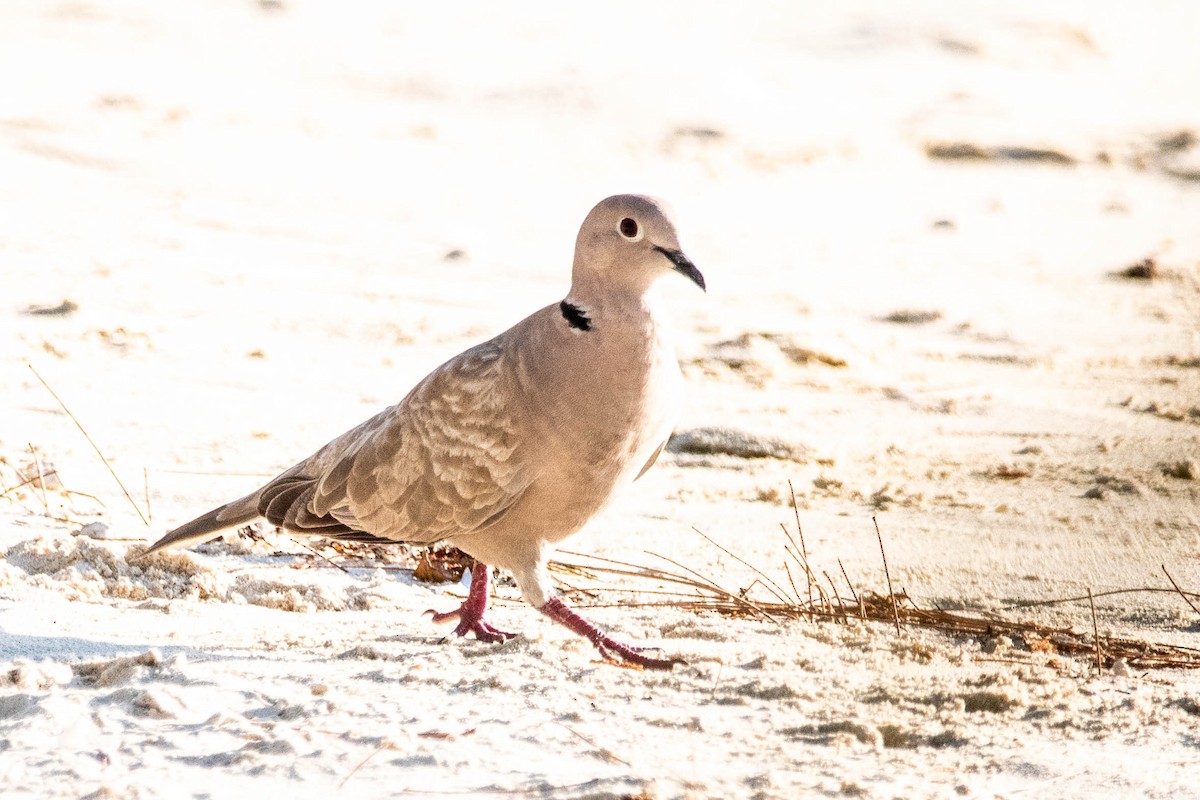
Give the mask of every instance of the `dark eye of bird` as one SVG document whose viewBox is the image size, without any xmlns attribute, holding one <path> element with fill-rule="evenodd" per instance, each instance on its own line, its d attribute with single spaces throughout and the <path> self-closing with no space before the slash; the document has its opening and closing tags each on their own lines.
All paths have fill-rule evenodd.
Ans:
<svg viewBox="0 0 1200 800">
<path fill-rule="evenodd" d="M 638 224 L 634 219 L 626 217 L 621 220 L 619 224 L 619 230 L 621 234 L 627 238 L 632 238 L 636 236 L 638 232 Z"/>
</svg>

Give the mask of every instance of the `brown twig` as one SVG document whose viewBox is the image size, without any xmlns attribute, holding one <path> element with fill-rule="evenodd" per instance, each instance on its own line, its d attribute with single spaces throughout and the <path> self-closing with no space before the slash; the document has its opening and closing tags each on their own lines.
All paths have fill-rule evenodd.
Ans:
<svg viewBox="0 0 1200 800">
<path fill-rule="evenodd" d="M 153 517 L 151 507 L 148 473 L 148 468 L 143 467 L 144 489 L 144 497 L 146 508 L 147 520 L 152 521 Z"/>
<path fill-rule="evenodd" d="M 872 516 L 872 518 L 880 547 L 882 560 L 890 598 L 893 610 L 896 633 L 898 637 L 901 632 L 899 610 L 897 605 L 888 567 L 885 551 L 880 530 L 876 517 Z"/>
<path fill-rule="evenodd" d="M 728 591 L 699 573 L 671 559 L 646 550 L 647 555 L 664 560 L 693 576 L 679 575 L 663 570 L 608 558 L 569 551 L 559 550 L 564 554 L 587 558 L 614 565 L 610 567 L 588 567 L 591 569 L 615 575 L 650 579 L 689 587 L 696 593 L 707 592 L 733 602 L 736 606 L 744 611 L 747 609 L 773 622 L 778 622 L 770 614 L 762 610 L 760 604 Z M 552 570 L 562 562 L 551 562 Z M 783 603 L 777 607 L 787 608 L 789 604 Z M 578 569 L 578 565 L 567 565 Z M 684 595 L 688 597 L 697 595 Z"/>
<path fill-rule="evenodd" d="M 301 541 L 295 537 L 289 537 L 291 541 L 307 550 L 318 558 L 322 560 L 346 574 L 353 575 L 347 568 L 333 561 L 317 550 Z"/>
<path fill-rule="evenodd" d="M 1200 615 L 1200 610 L 1189 598 L 1170 574 L 1164 564 L 1160 564 L 1161 568 L 1164 573 L 1174 588 L 1175 591 L 1180 595 L 1193 611 Z"/>
<path fill-rule="evenodd" d="M 813 575 L 808 563 L 806 546 L 796 498 L 792 481 L 788 479 L 789 494 L 797 528 L 797 534 L 799 541 L 798 547 L 783 522 L 780 525 L 788 539 L 799 554 L 799 563 L 803 566 L 808 586 L 808 594 L 810 605 L 813 600 L 812 591 Z"/>
<path fill-rule="evenodd" d="M 39 474 L 31 477 L 24 478 L 21 482 L 9 487 L 7 484 L 3 491 L 0 491 L 0 497 L 4 497 L 10 493 L 15 491 L 28 485 L 37 483 L 40 478 Z M 56 471 L 52 471 L 47 475 L 57 475 Z M 24 476 L 17 472 L 18 477 L 24 477 Z"/>
<path fill-rule="evenodd" d="M 807 553 L 796 499 L 793 484 L 789 478 L 788 484 L 792 507 L 794 514 L 797 527 L 797 531 L 800 541 L 802 557 L 807 561 Z"/>
<path fill-rule="evenodd" d="M 558 550 L 560 554 L 591 559 L 613 565 L 613 567 L 588 567 L 593 569 L 611 574 L 640 578 L 649 578 L 666 583 L 673 583 L 695 588 L 711 589 L 718 588 L 710 581 L 700 582 L 695 579 L 673 574 L 660 569 L 593 555 L 586 554 L 565 550 Z M 552 566 L 562 562 L 551 562 Z"/>
<path fill-rule="evenodd" d="M 842 575 L 846 582 L 853 598 L 857 604 L 859 597 L 852 583 L 849 578 L 840 558 L 838 558 L 837 562 Z"/>
<path fill-rule="evenodd" d="M 555 722 L 577 738 L 594 748 L 607 760 L 619 763 L 627 767 L 632 768 L 632 764 L 621 758 L 610 750 L 598 744 L 589 738 L 563 723 L 555 720 Z"/>
<path fill-rule="evenodd" d="M 381 743 L 379 746 L 364 758 L 340 781 L 337 787 L 339 791 L 348 781 L 356 773 L 369 761 L 381 751 L 385 748 L 385 743 Z"/>
<path fill-rule="evenodd" d="M 1149 593 L 1159 593 L 1182 594 L 1186 600 L 1189 596 L 1200 598 L 1200 593 L 1157 587 L 1139 587 L 1123 589 L 1111 590 L 1094 593 L 1094 597 L 1098 598 L 1128 594 Z M 1001 607 L 1002 610 L 1008 610 L 1051 606 L 1088 600 L 1088 594 L 1077 596 L 1037 601 L 1025 601 Z"/>
<path fill-rule="evenodd" d="M 650 551 L 644 551 L 650 556 L 661 559 L 694 576 L 711 590 L 723 595 L 752 609 L 772 622 L 779 622 L 772 615 L 762 609 L 760 605 L 736 594 L 726 591 L 717 584 L 704 576 L 672 559 Z"/>
<path fill-rule="evenodd" d="M 787 560 L 783 560 L 783 567 L 792 591 L 792 596 L 795 602 L 799 603 L 803 601 L 796 585 Z"/>
<path fill-rule="evenodd" d="M 149 527 L 149 522 L 109 463 L 107 459 L 79 421 L 73 414 L 58 395 L 42 377 L 32 365 L 27 362 L 26 365 L 58 403 L 59 405 L 80 431 L 104 464 L 146 527 Z"/>
<path fill-rule="evenodd" d="M 806 580 L 808 603 L 810 607 L 815 603 L 813 595 L 813 590 L 815 579 L 807 560 L 798 555 L 799 548 L 783 523 L 779 524 L 791 544 L 784 546 L 784 552 L 793 559 L 804 572 Z M 819 594 L 821 591 L 818 583 L 817 587 Z M 784 564 L 786 569 L 787 564 L 785 560 Z"/>
<path fill-rule="evenodd" d="M 45 513 L 48 517 L 49 513 L 49 507 L 43 472 L 40 459 L 33 444 L 29 442 L 28 446 L 33 458 L 36 471 L 36 476 Z"/>
<path fill-rule="evenodd" d="M 65 494 L 73 496 L 81 496 L 92 500 L 98 504 L 107 511 L 107 506 L 100 498 L 85 492 L 69 489 L 64 487 L 62 490 Z"/>
<path fill-rule="evenodd" d="M 786 592 L 772 579 L 763 572 L 712 539 L 693 525 L 692 530 L 721 551 L 753 571 L 761 580 L 768 590 L 779 600 L 784 603 L 788 602 Z"/>
<path fill-rule="evenodd" d="M 888 596 L 861 591 L 856 605 L 847 599 L 839 606 L 819 601 L 811 605 L 800 602 L 779 603 L 757 602 L 757 608 L 779 619 L 843 621 L 847 616 L 856 614 L 866 621 L 894 624 L 897 613 L 905 625 L 935 630 L 954 636 L 987 636 L 1006 635 L 1061 656 L 1094 658 L 1096 646 L 1093 639 L 1079 635 L 1069 628 L 1052 627 L 1036 623 L 1008 620 L 995 613 L 925 609 L 909 605 L 899 606 Z M 619 566 L 587 566 L 597 574 L 666 582 L 676 585 L 680 589 L 655 591 L 657 600 L 638 603 L 641 608 L 668 608 L 699 613 L 716 613 L 733 617 L 758 616 L 758 610 L 748 607 L 744 599 L 708 583 L 659 570 L 596 557 Z M 1120 657 L 1140 668 L 1177 668 L 1200 669 L 1200 648 L 1106 637 L 1103 652 L 1110 658 Z M 630 607 L 627 600 L 609 604 L 592 604 L 593 608 Z"/>
<path fill-rule="evenodd" d="M 1098 622 L 1095 604 L 1091 589 L 1089 587 L 1088 594 L 1093 627 L 1093 638 L 1095 653 L 1095 660 L 1098 673 L 1103 671 L 1103 664 L 1098 627 Z"/>
<path fill-rule="evenodd" d="M 842 610 L 844 607 L 835 585 L 828 572 L 823 570 L 822 572 L 829 584 L 833 592 L 835 607 Z M 848 620 L 843 611 L 842 621 L 847 622 Z"/>
</svg>

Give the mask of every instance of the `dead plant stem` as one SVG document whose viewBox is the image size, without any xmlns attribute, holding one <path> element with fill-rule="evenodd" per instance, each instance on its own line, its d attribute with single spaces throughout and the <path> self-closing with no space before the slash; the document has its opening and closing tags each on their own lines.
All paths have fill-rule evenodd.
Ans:
<svg viewBox="0 0 1200 800">
<path fill-rule="evenodd" d="M 27 362 L 26 365 L 51 395 L 80 431 L 99 457 L 141 519 L 145 526 L 149 527 L 149 522 L 128 491 L 100 449 L 80 422 L 69 409 L 58 395 L 32 365 Z"/>
<path fill-rule="evenodd" d="M 1164 573 L 1174 588 L 1176 592 L 1180 595 L 1193 611 L 1200 615 L 1200 609 L 1193 603 L 1168 571 L 1165 564 L 1160 564 L 1161 568 Z"/>
<path fill-rule="evenodd" d="M 787 599 L 786 591 L 767 575 L 708 536 L 693 525 L 692 530 L 712 545 L 751 570 L 761 579 L 763 585 L 780 601 L 786 603 Z"/>
<path fill-rule="evenodd" d="M 36 449 L 31 442 L 28 446 L 33 458 L 36 471 L 37 483 L 39 487 L 45 514 L 49 517 L 49 507 L 42 466 Z"/>
<path fill-rule="evenodd" d="M 899 612 L 888 567 L 885 550 L 879 526 L 876 517 L 872 515 L 872 521 L 874 525 L 881 552 L 881 555 L 890 598 L 893 611 L 893 617 L 897 636 L 901 634 Z"/>
</svg>

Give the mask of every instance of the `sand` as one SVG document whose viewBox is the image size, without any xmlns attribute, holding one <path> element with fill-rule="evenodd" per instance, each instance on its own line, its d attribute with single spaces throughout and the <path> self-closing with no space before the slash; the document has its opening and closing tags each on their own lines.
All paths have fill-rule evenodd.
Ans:
<svg viewBox="0 0 1200 800">
<path fill-rule="evenodd" d="M 880 523 L 893 583 L 922 607 L 966 608 L 1090 632 L 1087 601 L 1013 610 L 1012 603 L 1095 594 L 1099 633 L 1200 648 L 1200 616 L 1172 591 L 1103 594 L 1134 588 L 1200 590 L 1200 384 L 1200 17 L 1185 4 L 886 4 L 606 4 L 595 8 L 219 2 L 178 3 L 9 2 L 0 42 L 0 481 L 0 792 L 5 797 L 512 797 L 591 798 L 1194 797 L 1200 674 L 1042 653 L 1011 637 L 962 637 L 883 624 L 766 620 L 656 607 L 645 580 L 563 577 L 592 591 L 568 595 L 608 630 L 688 660 L 668 675 L 615 668 L 501 587 L 494 623 L 524 635 L 502 646 L 447 640 L 422 611 L 453 607 L 464 586 L 415 580 L 403 549 L 367 562 L 268 530 L 133 564 L 126 559 L 174 525 L 243 492 L 397 398 L 437 363 L 564 294 L 578 221 L 607 193 L 659 194 L 675 207 L 685 248 L 709 280 L 707 296 L 682 281 L 667 287 L 689 393 L 675 448 L 607 514 L 565 545 L 573 551 L 664 567 L 657 554 L 762 599 L 748 562 L 783 584 L 792 482 L 813 569 L 887 591 L 872 516 Z M 65 402 L 125 485 L 132 501 L 31 367 Z"/>
</svg>

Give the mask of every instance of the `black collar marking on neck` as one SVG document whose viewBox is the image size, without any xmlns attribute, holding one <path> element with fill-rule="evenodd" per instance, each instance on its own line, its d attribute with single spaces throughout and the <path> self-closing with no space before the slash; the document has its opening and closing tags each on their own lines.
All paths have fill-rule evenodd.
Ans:
<svg viewBox="0 0 1200 800">
<path fill-rule="evenodd" d="M 564 300 L 560 304 L 560 309 L 564 318 L 571 327 L 577 329 L 588 332 L 591 328 L 591 321 L 583 309 Z"/>
</svg>

